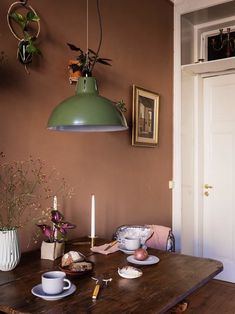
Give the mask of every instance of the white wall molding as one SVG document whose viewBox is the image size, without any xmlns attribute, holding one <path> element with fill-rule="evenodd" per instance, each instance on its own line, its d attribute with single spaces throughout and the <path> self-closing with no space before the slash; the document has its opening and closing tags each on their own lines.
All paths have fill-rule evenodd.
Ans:
<svg viewBox="0 0 235 314">
<path fill-rule="evenodd" d="M 176 248 L 178 252 L 181 248 L 182 224 L 182 177 L 181 173 L 182 169 L 181 160 L 181 92 L 181 15 L 184 14 L 228 2 L 229 0 L 188 0 L 175 0 L 174 3 L 174 78 L 173 101 L 173 152 L 173 180 L 175 184 L 172 196 L 172 222 L 174 234 L 176 238 Z M 191 254 L 200 254 L 200 245 L 196 244 L 201 241 L 199 238 L 200 228 L 198 219 L 200 219 L 200 213 L 196 212 L 194 207 L 194 212 L 192 213 L 196 222 L 191 236 L 194 240 L 195 251 Z M 200 204 L 197 202 L 195 202 L 193 206 L 199 208 Z M 196 178 L 194 181 L 197 185 L 201 178 Z M 194 192 L 198 193 L 197 188 Z M 197 169 L 193 170 L 197 172 Z"/>
</svg>

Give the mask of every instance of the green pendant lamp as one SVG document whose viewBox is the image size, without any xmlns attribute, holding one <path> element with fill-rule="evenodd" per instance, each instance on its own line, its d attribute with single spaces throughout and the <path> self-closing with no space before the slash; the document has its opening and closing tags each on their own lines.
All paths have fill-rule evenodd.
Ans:
<svg viewBox="0 0 235 314">
<path fill-rule="evenodd" d="M 128 128 L 124 115 L 120 109 L 111 101 L 99 95 L 95 78 L 93 77 L 80 77 L 76 87 L 76 95 L 68 98 L 61 102 L 53 111 L 48 122 L 48 130 L 64 131 L 87 132 L 97 132 L 120 131 L 127 130 Z"/>
<path fill-rule="evenodd" d="M 70 97 L 61 102 L 53 111 L 48 121 L 48 129 L 50 130 L 76 132 L 99 132 L 122 131 L 127 130 L 128 128 L 126 120 L 122 111 L 115 103 L 99 95 L 96 81 L 94 77 L 89 76 L 92 71 L 98 56 L 99 50 L 101 45 L 102 35 L 101 19 L 100 14 L 98 0 L 97 1 L 97 7 L 99 16 L 101 35 L 98 49 L 96 53 L 96 57 L 91 65 L 90 65 L 88 54 L 88 42 L 87 45 L 86 62 L 84 74 L 85 76 L 78 79 L 75 96 Z M 88 0 L 87 1 L 87 13 L 88 11 Z M 87 19 L 87 25 L 88 23 L 88 17 Z"/>
</svg>

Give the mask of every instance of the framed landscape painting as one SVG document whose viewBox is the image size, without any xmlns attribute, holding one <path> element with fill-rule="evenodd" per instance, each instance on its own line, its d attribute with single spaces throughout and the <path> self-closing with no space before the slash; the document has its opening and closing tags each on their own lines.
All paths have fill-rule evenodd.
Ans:
<svg viewBox="0 0 235 314">
<path fill-rule="evenodd" d="M 136 146 L 140 146 L 155 147 L 158 142 L 158 130 L 159 108 L 159 94 L 155 93 L 139 87 L 133 85 L 133 100 L 132 123 L 132 145 Z"/>
</svg>

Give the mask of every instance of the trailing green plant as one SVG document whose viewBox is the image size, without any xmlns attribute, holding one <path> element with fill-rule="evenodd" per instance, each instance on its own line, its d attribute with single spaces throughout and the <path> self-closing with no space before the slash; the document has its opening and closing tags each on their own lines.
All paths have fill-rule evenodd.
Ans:
<svg viewBox="0 0 235 314">
<path fill-rule="evenodd" d="M 79 63 L 69 65 L 73 72 L 80 71 L 83 75 L 86 74 L 91 75 L 94 67 L 96 63 L 99 63 L 105 65 L 111 66 L 110 61 L 112 61 L 111 59 L 99 57 L 93 50 L 89 48 L 87 53 L 86 53 L 80 48 L 72 44 L 68 43 L 67 44 L 71 50 L 78 52 L 78 57 L 77 55 L 76 59 Z"/>
<path fill-rule="evenodd" d="M 31 34 L 32 30 L 31 29 L 31 25 L 29 25 L 33 22 L 39 22 L 40 20 L 39 16 L 34 13 L 35 12 L 29 11 L 28 11 L 26 15 L 23 15 L 19 13 L 15 12 L 14 12 L 10 14 L 10 18 L 17 23 L 20 27 L 22 31 L 23 35 L 23 39 L 20 41 L 18 49 L 18 56 L 21 63 L 26 64 L 27 64 L 33 61 L 32 60 L 33 55 L 41 55 L 41 50 L 36 46 L 35 42 L 37 38 L 36 36 Z"/>
</svg>

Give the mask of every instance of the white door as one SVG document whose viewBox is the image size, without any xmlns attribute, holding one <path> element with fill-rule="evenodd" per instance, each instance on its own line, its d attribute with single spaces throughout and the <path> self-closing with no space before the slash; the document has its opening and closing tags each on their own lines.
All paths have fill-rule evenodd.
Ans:
<svg viewBox="0 0 235 314">
<path fill-rule="evenodd" d="M 203 79 L 204 111 L 204 161 L 203 214 L 203 256 L 217 259 L 223 262 L 224 266 L 224 271 L 216 278 L 228 281 L 235 282 L 235 74 L 231 74 L 207 78 Z"/>
</svg>

